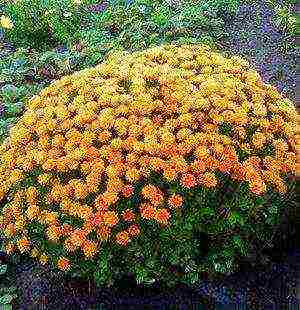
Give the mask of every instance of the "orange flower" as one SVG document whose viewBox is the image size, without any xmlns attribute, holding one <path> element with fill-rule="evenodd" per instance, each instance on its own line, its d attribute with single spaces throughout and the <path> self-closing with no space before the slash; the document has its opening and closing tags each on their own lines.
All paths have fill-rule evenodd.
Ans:
<svg viewBox="0 0 300 310">
<path fill-rule="evenodd" d="M 88 218 L 90 219 L 86 219 L 86 222 L 85 222 L 82 228 L 86 233 L 87 235 L 94 230 L 94 225 L 93 225 L 91 220 L 90 220 L 92 217 L 92 216 Z"/>
<path fill-rule="evenodd" d="M 245 175 L 248 181 L 253 182 L 258 179 L 259 179 L 259 173 L 253 166 L 248 164 L 248 165 L 243 163 L 245 168 Z"/>
<path fill-rule="evenodd" d="M 23 237 L 17 241 L 17 246 L 21 253 L 23 253 L 29 250 L 30 246 L 30 242 L 27 237 Z"/>
<path fill-rule="evenodd" d="M 204 160 L 195 160 L 192 164 L 192 171 L 196 173 L 202 173 L 206 170 L 207 166 Z"/>
<path fill-rule="evenodd" d="M 80 229 L 77 229 L 71 233 L 70 238 L 71 241 L 73 245 L 80 246 L 81 246 L 84 241 L 86 237 L 86 232 L 84 230 Z"/>
<path fill-rule="evenodd" d="M 67 235 L 71 234 L 72 230 L 73 232 L 73 228 L 70 224 L 66 224 L 65 223 L 61 226 L 62 232 L 62 234 Z"/>
<path fill-rule="evenodd" d="M 153 185 L 146 185 L 142 190 L 142 192 L 141 193 L 144 198 L 149 199 L 154 206 L 157 206 L 162 203 L 163 199 L 163 194 L 160 189 Z"/>
<path fill-rule="evenodd" d="M 280 193 L 282 194 L 286 194 L 287 192 L 287 187 L 283 180 L 278 180 L 277 182 L 277 180 L 274 182 L 276 190 Z"/>
<path fill-rule="evenodd" d="M 134 187 L 130 184 L 129 185 L 125 185 L 122 189 L 122 195 L 127 198 L 131 197 L 133 195 L 134 191 Z"/>
<path fill-rule="evenodd" d="M 147 198 L 151 197 L 152 193 L 154 193 L 156 191 L 156 187 L 153 185 L 145 185 L 142 190 L 141 193 L 145 199 L 146 198 Z"/>
<path fill-rule="evenodd" d="M 187 174 L 183 174 L 181 178 L 181 185 L 189 189 L 194 187 L 198 184 L 197 183 L 196 179 L 194 175 L 189 173 L 185 173 Z"/>
<path fill-rule="evenodd" d="M 122 162 L 123 158 L 122 153 L 118 151 L 110 150 L 107 155 L 107 158 L 110 164 L 114 164 L 115 165 L 120 162 Z"/>
<path fill-rule="evenodd" d="M 235 147 L 229 146 L 225 146 L 224 149 L 224 155 L 225 159 L 232 161 L 238 161 L 238 156 L 235 149 L 233 148 Z"/>
<path fill-rule="evenodd" d="M 86 184 L 78 180 L 74 180 L 71 184 L 74 190 L 74 193 L 77 199 L 84 199 L 87 195 L 88 193 Z"/>
<path fill-rule="evenodd" d="M 111 132 L 107 130 L 104 130 L 100 133 L 99 133 L 98 137 L 97 137 L 99 141 L 103 143 L 107 142 L 111 139 L 112 135 L 112 133 Z"/>
<path fill-rule="evenodd" d="M 46 225 L 55 224 L 59 221 L 58 220 L 57 213 L 52 211 L 50 212 L 46 211 L 42 211 L 42 214 L 41 215 L 43 223 L 48 224 Z"/>
<path fill-rule="evenodd" d="M 157 209 L 153 206 L 151 204 L 143 203 L 140 208 L 141 216 L 146 219 L 154 219 L 157 211 Z"/>
<path fill-rule="evenodd" d="M 116 212 L 112 211 L 107 211 L 103 213 L 103 220 L 104 224 L 108 226 L 108 227 L 112 227 L 116 225 L 119 221 L 118 217 Z"/>
<path fill-rule="evenodd" d="M 208 170 L 215 170 L 218 166 L 219 161 L 215 158 L 212 156 L 207 158 L 206 159 L 206 166 Z"/>
<path fill-rule="evenodd" d="M 4 232 L 5 236 L 9 238 L 10 237 L 14 236 L 16 233 L 17 232 L 15 224 L 11 223 L 9 223 L 4 230 Z"/>
<path fill-rule="evenodd" d="M 60 236 L 61 236 L 61 228 L 57 226 L 51 225 L 51 226 L 47 228 L 46 233 L 47 238 L 51 241 L 55 241 L 56 242 L 58 241 Z"/>
<path fill-rule="evenodd" d="M 101 210 L 103 211 L 108 210 L 108 206 L 109 206 L 108 202 L 104 200 L 105 199 L 101 196 L 103 195 L 99 195 L 95 200 L 95 207 L 97 210 Z"/>
<path fill-rule="evenodd" d="M 49 203 L 56 202 L 54 203 L 58 203 L 62 200 L 63 196 L 62 198 L 63 187 L 60 185 L 54 185 L 51 191 L 48 195 L 48 199 Z"/>
<path fill-rule="evenodd" d="M 94 256 L 96 254 L 98 245 L 97 244 L 96 242 L 88 240 L 86 240 L 83 244 L 81 248 L 84 253 L 85 256 L 89 258 Z"/>
<path fill-rule="evenodd" d="M 23 172 L 22 171 L 18 169 L 14 169 L 14 171 L 13 169 L 10 175 L 9 181 L 13 184 L 20 181 L 24 178 Z"/>
<path fill-rule="evenodd" d="M 212 148 L 213 150 L 216 154 L 217 155 L 222 155 L 224 153 L 224 149 L 225 150 L 223 145 L 219 143 L 215 143 Z"/>
<path fill-rule="evenodd" d="M 177 194 L 173 194 L 168 200 L 168 205 L 170 205 L 172 207 L 177 208 L 181 207 L 183 203 L 183 199 L 181 195 Z"/>
<path fill-rule="evenodd" d="M 108 203 L 108 205 L 112 205 L 116 203 L 119 199 L 119 198 L 118 194 L 112 191 L 107 191 L 103 193 L 102 196 L 104 200 L 104 201 Z"/>
<path fill-rule="evenodd" d="M 253 135 L 252 140 L 252 142 L 255 148 L 259 149 L 263 147 L 263 146 L 266 142 L 266 138 L 265 134 L 264 134 L 261 132 L 257 132 Z"/>
<path fill-rule="evenodd" d="M 155 157 L 154 157 L 150 159 L 150 165 L 151 169 L 152 169 L 157 172 L 159 172 L 159 171 L 164 169 L 165 167 L 165 163 L 163 159 Z"/>
<path fill-rule="evenodd" d="M 198 159 L 202 159 L 207 158 L 210 154 L 209 150 L 206 146 L 202 145 L 198 147 L 197 147 L 195 151 L 195 154 Z"/>
<path fill-rule="evenodd" d="M 67 252 L 74 252 L 77 248 L 77 246 L 72 243 L 71 239 L 66 239 L 64 242 L 64 248 L 65 248 Z"/>
<path fill-rule="evenodd" d="M 109 191 L 113 192 L 117 192 L 121 191 L 122 187 L 123 187 L 123 183 L 121 179 L 118 177 L 112 177 L 112 179 L 111 177 L 107 183 L 107 185 L 106 190 Z"/>
<path fill-rule="evenodd" d="M 138 225 L 134 224 L 133 224 L 128 228 L 128 232 L 130 236 L 136 236 L 140 234 L 140 230 Z"/>
<path fill-rule="evenodd" d="M 38 196 L 38 193 L 37 189 L 33 186 L 29 186 L 31 187 L 27 188 L 26 192 L 26 196 L 27 200 L 30 204 L 35 204 Z"/>
<path fill-rule="evenodd" d="M 33 160 L 32 159 L 24 158 L 22 165 L 22 169 L 27 172 L 29 172 L 33 170 L 35 164 Z"/>
<path fill-rule="evenodd" d="M 86 220 L 87 219 L 92 215 L 93 211 L 91 207 L 87 205 L 84 205 L 79 208 L 78 209 L 78 213 L 77 213 L 79 218 Z"/>
<path fill-rule="evenodd" d="M 158 192 L 156 193 L 154 193 L 150 198 L 150 202 L 155 206 L 160 206 L 158 205 L 162 204 L 164 197 L 163 195 Z"/>
<path fill-rule="evenodd" d="M 111 228 L 105 225 L 101 225 L 96 231 L 97 235 L 100 239 L 101 240 L 107 240 L 109 237 L 111 233 Z"/>
<path fill-rule="evenodd" d="M 9 206 L 9 210 L 15 219 L 22 215 L 22 212 L 19 204 L 14 204 L 14 202 L 10 208 Z"/>
<path fill-rule="evenodd" d="M 60 134 L 56 134 L 52 139 L 52 146 L 56 148 L 56 147 L 60 147 L 64 146 L 65 142 L 65 140 L 64 136 Z"/>
<path fill-rule="evenodd" d="M 96 172 L 92 172 L 86 176 L 86 180 L 87 188 L 90 193 L 97 192 L 99 184 L 100 184 L 101 180 L 101 175 L 100 175 Z"/>
<path fill-rule="evenodd" d="M 236 162 L 234 162 L 232 166 L 231 173 L 231 178 L 235 179 L 236 180 L 243 181 L 245 180 L 246 170 L 242 163 Z"/>
<path fill-rule="evenodd" d="M 285 155 L 284 163 L 287 169 L 292 172 L 296 172 L 296 164 L 298 164 L 297 161 L 296 154 L 292 152 L 287 152 Z"/>
<path fill-rule="evenodd" d="M 232 163 L 228 160 L 220 160 L 217 167 L 220 172 L 225 173 L 229 173 L 232 167 Z"/>
<path fill-rule="evenodd" d="M 13 253 L 13 252 L 15 249 L 15 245 L 11 243 L 7 243 L 9 244 L 5 245 L 5 251 L 8 255 L 12 253 Z"/>
<path fill-rule="evenodd" d="M 58 259 L 57 266 L 60 270 L 65 271 L 69 270 L 71 266 L 70 260 L 64 257 L 61 257 Z"/>
<path fill-rule="evenodd" d="M 255 168 L 255 170 L 260 171 L 261 169 L 261 165 L 262 159 L 257 156 L 251 156 L 247 158 L 243 163 L 244 165 L 248 165 L 248 164 Z"/>
<path fill-rule="evenodd" d="M 150 163 L 150 159 L 151 160 L 149 156 L 142 156 L 139 160 L 140 165 L 143 167 L 148 167 Z"/>
<path fill-rule="evenodd" d="M 133 221 L 135 219 L 135 215 L 133 211 L 134 210 L 128 209 L 127 209 L 122 212 L 122 216 L 125 221 Z"/>
<path fill-rule="evenodd" d="M 160 223 L 165 224 L 167 224 L 169 219 L 170 219 L 171 215 L 169 210 L 164 208 L 160 209 L 158 209 L 156 213 L 155 220 L 156 220 Z"/>
<path fill-rule="evenodd" d="M 167 169 L 167 166 L 164 170 L 164 175 L 163 173 L 164 179 L 165 177 L 168 181 L 172 181 L 176 180 L 177 176 L 177 172 L 176 169 L 169 167 Z"/>
<path fill-rule="evenodd" d="M 122 231 L 118 233 L 117 232 L 116 238 L 116 242 L 120 245 L 125 246 L 129 243 L 130 239 L 129 233 L 126 231 Z"/>
<path fill-rule="evenodd" d="M 266 185 L 263 181 L 259 180 L 254 180 L 256 181 L 250 181 L 250 184 L 249 182 L 251 192 L 252 192 L 259 196 L 265 193 L 267 189 L 266 186 Z"/>
<path fill-rule="evenodd" d="M 213 173 L 207 172 L 203 175 L 201 182 L 200 180 L 200 183 L 209 188 L 213 188 L 217 186 L 218 182 L 216 177 Z"/>
<path fill-rule="evenodd" d="M 129 182 L 133 182 L 137 181 L 140 177 L 141 175 L 140 171 L 136 168 L 132 167 L 126 169 L 126 178 Z"/>
</svg>

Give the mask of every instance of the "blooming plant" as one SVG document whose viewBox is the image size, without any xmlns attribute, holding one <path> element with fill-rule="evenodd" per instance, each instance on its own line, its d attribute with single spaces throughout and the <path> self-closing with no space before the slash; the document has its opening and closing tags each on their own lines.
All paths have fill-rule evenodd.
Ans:
<svg viewBox="0 0 300 310">
<path fill-rule="evenodd" d="M 246 255 L 248 242 L 258 231 L 261 239 L 269 239 L 268 230 L 277 222 L 285 203 L 284 198 L 290 187 L 287 177 L 296 171 L 295 136 L 297 113 L 292 102 L 282 97 L 274 87 L 263 83 L 260 77 L 245 60 L 236 57 L 226 58 L 204 45 L 166 44 L 140 52 L 129 53 L 121 50 L 111 54 L 105 62 L 94 67 L 80 71 L 54 82 L 28 101 L 25 113 L 12 128 L 0 148 L 0 179 L 1 233 L 5 239 L 4 250 L 9 254 L 24 253 L 64 272 L 94 277 L 99 284 L 110 284 L 121 274 L 132 271 L 139 282 L 150 283 L 159 278 L 167 279 L 169 284 L 179 281 L 194 283 L 202 272 L 219 273 L 233 272 L 238 255 Z M 196 237 L 199 232 L 206 234 L 212 242 L 206 251 L 201 247 L 202 241 Z M 172 265 L 182 268 L 170 273 Z"/>
</svg>

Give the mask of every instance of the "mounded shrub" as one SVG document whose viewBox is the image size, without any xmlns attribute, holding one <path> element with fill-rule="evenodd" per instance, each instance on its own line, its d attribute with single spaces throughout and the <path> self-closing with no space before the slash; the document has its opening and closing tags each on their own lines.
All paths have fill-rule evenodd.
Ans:
<svg viewBox="0 0 300 310">
<path fill-rule="evenodd" d="M 205 272 L 210 275 L 233 272 L 237 267 L 239 257 L 246 256 L 249 244 L 255 239 L 268 240 L 272 234 L 272 230 L 287 202 L 286 197 L 291 185 L 289 178 L 296 170 L 295 139 L 297 112 L 292 102 L 282 97 L 274 87 L 263 83 L 256 71 L 245 61 L 237 57 L 226 58 L 204 45 L 184 45 L 168 44 L 131 54 L 124 51 L 117 51 L 109 56 L 107 60 L 96 67 L 80 71 L 56 81 L 29 100 L 25 113 L 11 129 L 0 150 L 0 179 L 1 233 L 4 239 L 4 251 L 11 255 L 27 254 L 45 264 L 73 275 L 85 277 L 93 276 L 98 284 L 109 285 L 126 273 L 134 274 L 138 282 L 151 283 L 157 279 L 165 280 L 170 286 L 179 281 L 192 284 Z"/>
</svg>

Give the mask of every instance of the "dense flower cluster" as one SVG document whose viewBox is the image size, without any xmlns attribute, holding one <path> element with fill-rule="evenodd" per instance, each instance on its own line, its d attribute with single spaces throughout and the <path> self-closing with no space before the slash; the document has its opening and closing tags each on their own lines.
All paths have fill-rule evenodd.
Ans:
<svg viewBox="0 0 300 310">
<path fill-rule="evenodd" d="M 269 184 L 282 194 L 287 190 L 282 175 L 296 170 L 295 137 L 297 113 L 293 104 L 283 97 L 270 85 L 265 85 L 246 61 L 236 57 L 228 59 L 202 45 L 163 45 L 144 51 L 131 54 L 118 52 L 110 56 L 107 61 L 94 68 L 81 71 L 55 82 L 29 101 L 26 112 L 12 129 L 9 136 L 0 148 L 0 200 L 8 199 L 3 206 L 0 224 L 6 238 L 6 250 L 9 254 L 17 249 L 22 253 L 27 252 L 44 264 L 49 261 L 49 254 L 40 250 L 35 240 L 31 240 L 28 228 L 33 222 L 46 225 L 45 238 L 54 243 L 63 243 L 65 255 L 51 258 L 60 270 L 69 270 L 73 264 L 69 256 L 79 249 L 88 260 L 101 251 L 101 242 L 111 239 L 123 247 L 142 232 L 139 221 L 153 220 L 167 226 L 173 213 L 184 205 L 184 197 L 177 193 L 168 193 L 154 184 L 145 184 L 140 193 L 140 205 L 133 210 L 129 205 L 120 213 L 115 208 L 117 201 L 134 196 L 136 182 L 142 179 L 146 180 L 152 171 L 161 172 L 166 181 L 177 181 L 186 189 L 202 186 L 214 189 L 218 184 L 217 171 L 228 174 L 235 180 L 248 181 L 252 192 L 257 195 L 262 195 Z M 274 155 L 260 156 L 260 151 L 267 145 L 272 145 L 275 151 Z M 77 218 L 83 221 L 82 228 L 65 222 L 66 218 Z M 223 124 L 232 125 L 233 130 L 229 136 L 219 131 Z M 238 149 L 249 154 L 245 160 L 239 160 Z M 249 136 L 246 130 L 256 125 L 256 131 Z M 127 228 L 119 230 L 120 221 L 126 222 Z M 92 202 L 88 199 L 92 194 L 94 198 Z M 97 238 L 90 238 L 91 234 L 96 234 Z M 37 176 L 33 171 L 41 171 Z"/>
</svg>

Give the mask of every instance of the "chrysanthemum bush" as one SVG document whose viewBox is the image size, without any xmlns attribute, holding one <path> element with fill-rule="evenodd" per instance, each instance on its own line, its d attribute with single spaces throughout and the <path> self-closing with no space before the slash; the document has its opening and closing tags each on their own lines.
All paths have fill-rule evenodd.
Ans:
<svg viewBox="0 0 300 310">
<path fill-rule="evenodd" d="M 98 284 L 109 285 L 124 273 L 134 273 L 138 282 L 150 283 L 157 279 L 165 280 L 170 286 L 179 280 L 190 284 L 197 281 L 203 271 L 212 274 L 233 272 L 237 267 L 239 257 L 247 255 L 248 246 L 253 238 L 268 240 L 286 203 L 286 196 L 290 189 L 289 176 L 296 172 L 295 136 L 297 113 L 293 103 L 282 97 L 274 87 L 264 84 L 259 76 L 246 61 L 237 57 L 226 58 L 204 45 L 185 45 L 167 44 L 140 52 L 115 51 L 105 62 L 93 68 L 80 71 L 56 81 L 29 100 L 25 113 L 11 129 L 0 150 L 0 178 L 1 234 L 5 240 L 3 248 L 10 255 L 27 254 L 45 264 L 70 274 L 96 278 Z M 203 244 L 205 235 L 210 243 Z"/>
</svg>

